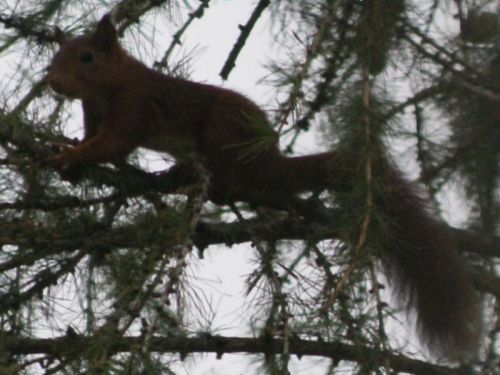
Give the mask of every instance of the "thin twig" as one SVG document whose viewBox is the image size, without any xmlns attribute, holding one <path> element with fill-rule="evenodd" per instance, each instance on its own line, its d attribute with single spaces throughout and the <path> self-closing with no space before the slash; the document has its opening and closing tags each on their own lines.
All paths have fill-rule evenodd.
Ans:
<svg viewBox="0 0 500 375">
<path fill-rule="evenodd" d="M 219 74 L 223 80 L 227 79 L 230 73 L 235 66 L 237 58 L 245 44 L 250 34 L 256 23 L 261 16 L 264 11 L 270 4 L 270 0 L 260 0 L 255 8 L 246 24 L 242 26 L 242 25 L 239 26 L 240 30 L 240 34 L 229 55 L 224 65 Z"/>
<path fill-rule="evenodd" d="M 340 2 L 339 0 L 332 2 L 317 29 L 314 38 L 306 49 L 306 56 L 304 62 L 299 66 L 299 70 L 295 75 L 289 95 L 286 101 L 281 104 L 280 115 L 277 119 L 277 132 L 281 133 L 290 115 L 296 106 L 298 100 L 301 96 L 301 86 L 306 78 L 313 61 L 316 58 L 327 35 L 328 30 L 330 30 L 334 21 L 335 12 Z"/>
<path fill-rule="evenodd" d="M 201 163 L 193 163 L 200 181 L 197 192 L 190 196 L 185 209 L 185 213 L 187 217 L 187 230 L 183 233 L 184 237 L 180 241 L 175 247 L 175 265 L 167 272 L 168 280 L 165 284 L 160 298 L 156 301 L 158 308 L 151 319 L 144 337 L 144 341 L 141 349 L 145 355 L 148 351 L 153 337 L 158 327 L 161 317 L 162 306 L 167 306 L 172 291 L 180 281 L 185 269 L 187 265 L 187 255 L 191 252 L 193 245 L 192 237 L 195 231 L 201 216 L 203 205 L 206 200 L 210 181 L 208 173 Z M 163 272 L 158 272 L 155 284 L 159 285 L 164 276 Z M 173 256 L 169 256 L 163 259 L 161 268 L 165 268 Z"/>
<path fill-rule="evenodd" d="M 154 68 L 160 70 L 167 68 L 169 59 L 173 51 L 176 46 L 181 44 L 181 37 L 186 31 L 195 19 L 200 19 L 203 17 L 205 9 L 209 7 L 210 0 L 200 0 L 201 4 L 199 6 L 195 11 L 190 13 L 187 20 L 181 27 L 172 37 L 172 41 L 160 61 L 154 61 Z"/>
<path fill-rule="evenodd" d="M 342 275 L 335 289 L 325 301 L 325 308 L 332 306 L 337 299 L 340 293 L 346 284 L 352 272 L 356 267 L 358 261 L 366 244 L 370 225 L 372 220 L 373 204 L 373 192 L 372 149 L 371 145 L 372 139 L 371 104 L 371 93 L 369 68 L 366 65 L 363 69 L 363 80 L 362 93 L 364 113 L 363 118 L 365 134 L 365 139 L 367 150 L 365 169 L 366 194 L 365 201 L 365 213 L 363 217 L 357 241 L 354 248 L 352 257 Z"/>
</svg>

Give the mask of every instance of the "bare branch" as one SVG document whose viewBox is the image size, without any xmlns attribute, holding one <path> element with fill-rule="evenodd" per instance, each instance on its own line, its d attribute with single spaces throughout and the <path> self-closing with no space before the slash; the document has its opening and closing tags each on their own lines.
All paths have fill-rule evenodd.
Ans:
<svg viewBox="0 0 500 375">
<path fill-rule="evenodd" d="M 224 65 L 219 74 L 222 78 L 222 79 L 226 80 L 232 70 L 235 66 L 236 59 L 244 46 L 253 28 L 258 20 L 261 16 L 264 11 L 270 4 L 270 0 L 260 0 L 246 24 L 242 26 L 242 25 L 239 26 L 240 30 L 240 34 L 227 59 Z"/>
</svg>

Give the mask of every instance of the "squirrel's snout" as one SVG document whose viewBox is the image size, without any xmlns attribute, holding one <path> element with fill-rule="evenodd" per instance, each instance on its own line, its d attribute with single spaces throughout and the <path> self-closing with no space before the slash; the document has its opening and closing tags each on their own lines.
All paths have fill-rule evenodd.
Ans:
<svg viewBox="0 0 500 375">
<path fill-rule="evenodd" d="M 56 93 L 63 94 L 63 87 L 62 83 L 58 80 L 50 76 L 49 75 L 48 83 L 49 85 Z"/>
<path fill-rule="evenodd" d="M 77 95 L 78 91 L 67 77 L 60 76 L 49 72 L 47 79 L 47 81 L 52 90 L 57 94 L 63 95 L 70 98 L 75 98 L 80 96 Z"/>
</svg>

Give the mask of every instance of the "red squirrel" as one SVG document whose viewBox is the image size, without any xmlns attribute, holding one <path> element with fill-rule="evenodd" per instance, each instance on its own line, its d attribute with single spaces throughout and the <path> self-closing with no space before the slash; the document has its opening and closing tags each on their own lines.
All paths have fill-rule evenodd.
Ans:
<svg viewBox="0 0 500 375">
<path fill-rule="evenodd" d="M 210 175 L 208 198 L 217 204 L 230 204 L 240 201 L 260 204 L 286 198 L 303 191 L 345 190 L 356 171 L 354 164 L 335 152 L 296 157 L 285 157 L 279 151 L 274 133 L 265 113 L 252 101 L 231 90 L 168 76 L 149 68 L 126 52 L 120 45 L 115 27 L 107 14 L 99 21 L 95 31 L 69 40 L 60 29 L 56 27 L 55 38 L 61 48 L 54 56 L 48 78 L 49 84 L 55 92 L 81 100 L 84 114 L 84 138 L 81 143 L 54 156 L 50 161 L 60 169 L 73 168 L 78 165 L 111 162 L 124 158 L 136 148 L 140 147 L 168 153 L 179 162 L 194 157 L 200 160 Z M 470 275 L 443 226 L 427 212 L 425 203 L 395 169 L 389 167 L 387 181 L 389 193 L 382 206 L 393 219 L 386 239 L 387 249 L 381 257 L 391 283 L 398 296 L 416 316 L 420 337 L 431 351 L 447 358 L 460 358 L 474 350 L 478 336 L 478 306 Z"/>
</svg>

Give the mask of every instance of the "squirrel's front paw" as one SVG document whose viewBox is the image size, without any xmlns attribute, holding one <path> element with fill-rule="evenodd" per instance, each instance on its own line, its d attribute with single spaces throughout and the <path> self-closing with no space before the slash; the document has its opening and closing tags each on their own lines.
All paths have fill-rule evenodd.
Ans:
<svg viewBox="0 0 500 375">
<path fill-rule="evenodd" d="M 67 146 L 63 146 L 63 151 L 55 155 L 45 159 L 44 164 L 48 165 L 52 167 L 58 171 L 62 179 L 70 182 L 73 184 L 77 183 L 82 177 L 82 172 L 80 166 L 75 162 L 72 151 L 72 148 Z"/>
<path fill-rule="evenodd" d="M 72 163 L 71 162 L 69 158 L 63 153 L 45 159 L 44 164 L 48 165 L 59 171 L 64 171 L 70 169 Z"/>
</svg>

